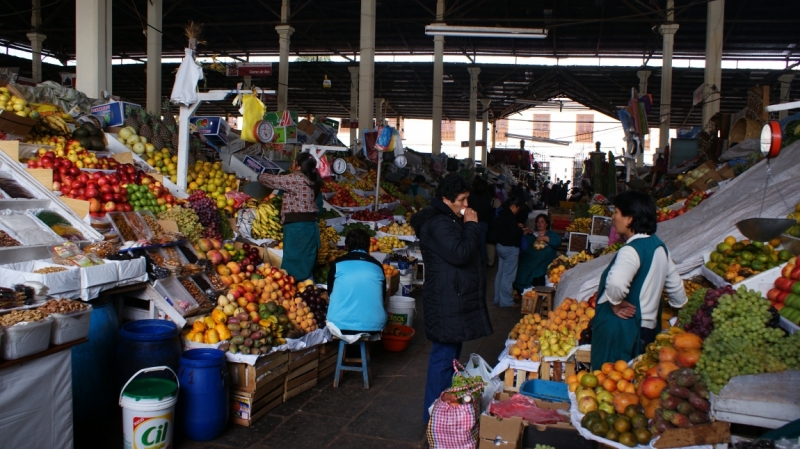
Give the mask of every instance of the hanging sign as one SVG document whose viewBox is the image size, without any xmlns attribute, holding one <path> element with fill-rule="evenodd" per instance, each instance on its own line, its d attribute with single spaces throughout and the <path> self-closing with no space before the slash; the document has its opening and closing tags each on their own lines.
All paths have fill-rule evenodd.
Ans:
<svg viewBox="0 0 800 449">
<path fill-rule="evenodd" d="M 234 64 L 227 66 L 226 73 L 227 76 L 235 76 L 266 77 L 272 75 L 272 63 L 240 63 L 238 64 Z"/>
</svg>

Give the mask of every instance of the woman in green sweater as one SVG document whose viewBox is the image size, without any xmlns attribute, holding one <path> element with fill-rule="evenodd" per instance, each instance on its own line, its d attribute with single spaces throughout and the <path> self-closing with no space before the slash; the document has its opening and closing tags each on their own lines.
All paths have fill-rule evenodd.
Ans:
<svg viewBox="0 0 800 449">
<path fill-rule="evenodd" d="M 532 286 L 544 286 L 547 267 L 557 256 L 557 248 L 561 245 L 562 239 L 557 233 L 551 230 L 549 217 L 545 214 L 541 214 L 536 217 L 535 224 L 535 233 L 531 235 L 526 235 L 523 240 L 523 249 L 520 256 L 516 278 L 513 285 L 516 291 L 520 292 Z"/>
</svg>

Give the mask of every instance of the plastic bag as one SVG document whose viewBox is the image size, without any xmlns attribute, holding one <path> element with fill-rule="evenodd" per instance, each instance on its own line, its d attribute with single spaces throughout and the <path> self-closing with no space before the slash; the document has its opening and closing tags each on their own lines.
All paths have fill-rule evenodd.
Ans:
<svg viewBox="0 0 800 449">
<path fill-rule="evenodd" d="M 492 368 L 480 355 L 473 353 L 470 358 L 465 367 L 465 373 L 472 377 L 480 376 L 482 380 L 487 383 L 481 396 L 481 410 L 487 410 L 494 396 L 497 391 L 502 391 L 503 385 L 503 381 L 498 377 L 491 378 Z"/>
<path fill-rule="evenodd" d="M 502 401 L 495 401 L 490 404 L 490 414 L 503 418 L 520 417 L 532 424 L 538 424 L 542 425 L 551 424 L 555 424 L 559 422 L 567 422 L 568 420 L 556 410 L 550 410 L 537 407 L 534 401 L 521 394 L 516 394 L 509 399 Z"/>
<path fill-rule="evenodd" d="M 241 133 L 241 140 L 249 142 L 257 142 L 255 134 L 255 127 L 258 122 L 263 119 L 265 112 L 265 105 L 260 101 L 256 95 L 248 94 L 244 94 L 242 100 L 242 107 L 240 110 L 243 117 L 243 121 Z"/>
<path fill-rule="evenodd" d="M 321 177 L 326 178 L 331 177 L 331 168 L 327 158 L 323 157 L 319 159 L 319 163 L 317 167 L 318 172 Z"/>
<path fill-rule="evenodd" d="M 170 97 L 171 101 L 186 105 L 191 105 L 198 102 L 197 87 L 197 82 L 203 78 L 202 71 L 195 61 L 192 50 L 187 48 L 185 51 L 185 57 L 179 68 L 175 78 L 175 83 Z"/>
<path fill-rule="evenodd" d="M 64 244 L 51 247 L 51 255 L 53 262 L 60 265 L 81 267 L 83 268 L 98 265 L 103 265 L 104 261 L 93 254 L 84 254 L 82 250 L 73 242 L 65 242 Z"/>
<path fill-rule="evenodd" d="M 388 126 L 381 128 L 376 142 L 374 147 L 379 151 L 391 151 L 392 148 L 391 143 L 392 145 L 393 128 Z"/>
</svg>

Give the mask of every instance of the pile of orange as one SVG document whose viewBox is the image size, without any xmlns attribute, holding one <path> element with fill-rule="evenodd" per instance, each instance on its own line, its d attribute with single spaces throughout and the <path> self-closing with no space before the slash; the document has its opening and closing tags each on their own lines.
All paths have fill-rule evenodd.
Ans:
<svg viewBox="0 0 800 449">
<path fill-rule="evenodd" d="M 524 332 L 519 334 L 514 345 L 509 348 L 509 355 L 517 360 L 529 360 L 535 362 L 540 361 L 539 343 L 529 334 Z"/>
<path fill-rule="evenodd" d="M 588 302 L 580 302 L 571 298 L 566 298 L 560 306 L 555 310 L 550 312 L 544 317 L 537 313 L 525 315 L 512 329 L 510 336 L 514 341 L 520 333 L 526 333 L 540 337 L 543 335 L 545 330 L 550 330 L 559 332 L 566 335 L 571 335 L 577 338 L 583 330 L 587 328 L 590 321 L 595 316 L 595 310 L 589 306 Z"/>
<path fill-rule="evenodd" d="M 569 391 L 575 392 L 578 387 L 585 383 L 594 384 L 613 394 L 622 393 L 636 393 L 636 389 L 633 383 L 635 376 L 635 372 L 624 360 L 619 360 L 614 363 L 608 362 L 603 364 L 600 369 L 593 372 L 581 371 L 575 375 L 568 376 L 567 381 Z M 581 382 L 582 378 L 587 375 L 595 378 L 588 382 Z"/>
</svg>

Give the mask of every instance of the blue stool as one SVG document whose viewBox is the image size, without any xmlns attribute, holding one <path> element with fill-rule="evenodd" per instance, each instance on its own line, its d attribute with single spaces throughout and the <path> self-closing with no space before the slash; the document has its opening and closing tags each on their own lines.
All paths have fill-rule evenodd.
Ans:
<svg viewBox="0 0 800 449">
<path fill-rule="evenodd" d="M 354 344 L 358 344 L 360 348 L 360 358 L 350 358 L 346 357 L 346 349 L 349 344 L 345 340 L 340 340 L 333 386 L 337 388 L 339 384 L 341 371 L 357 371 L 362 373 L 364 382 L 364 389 L 369 389 L 369 363 L 370 359 L 369 352 L 367 345 L 370 336 L 364 336 Z M 343 363 L 357 363 L 357 365 L 346 365 Z"/>
</svg>

